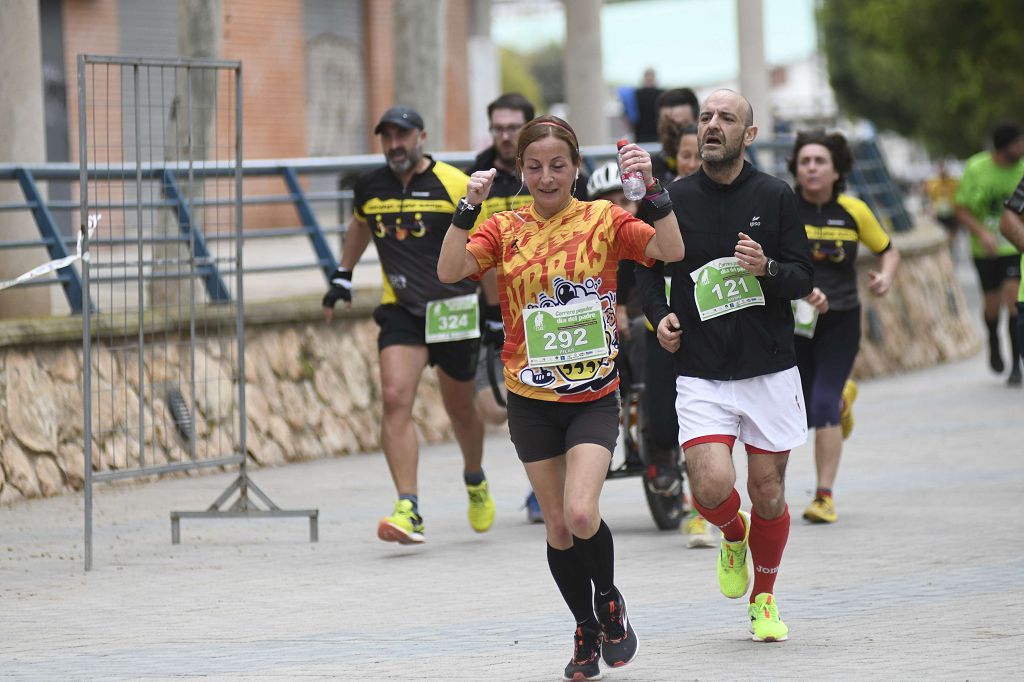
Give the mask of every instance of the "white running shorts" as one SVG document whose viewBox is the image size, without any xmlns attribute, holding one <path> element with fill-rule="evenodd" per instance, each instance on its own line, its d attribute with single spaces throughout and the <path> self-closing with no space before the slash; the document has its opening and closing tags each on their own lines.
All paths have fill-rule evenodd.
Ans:
<svg viewBox="0 0 1024 682">
<path fill-rule="evenodd" d="M 720 381 L 682 376 L 677 377 L 676 413 L 678 418 L 680 443 L 712 435 L 731 435 L 746 444 L 765 451 L 778 452 L 791 450 L 807 440 L 807 421 L 799 372 L 796 366 L 782 371 L 749 379 Z"/>
</svg>

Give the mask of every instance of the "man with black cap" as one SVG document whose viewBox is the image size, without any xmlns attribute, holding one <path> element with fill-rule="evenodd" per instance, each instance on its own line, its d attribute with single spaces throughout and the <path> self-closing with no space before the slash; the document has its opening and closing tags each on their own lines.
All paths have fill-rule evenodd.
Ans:
<svg viewBox="0 0 1024 682">
<path fill-rule="evenodd" d="M 392 514 L 379 520 L 378 538 L 408 544 L 424 542 L 424 523 L 418 507 L 418 441 L 411 413 L 420 378 L 427 365 L 437 366 L 438 386 L 464 459 L 464 480 L 469 498 L 469 523 L 478 533 L 490 529 L 496 511 L 481 465 L 484 427 L 473 404 L 474 380 L 480 337 L 476 282 L 465 280 L 450 285 L 439 282 L 436 271 L 440 246 L 469 178 L 456 168 L 432 158 L 423 151 L 426 134 L 421 116 L 410 107 L 394 106 L 383 114 L 374 131 L 380 139 L 387 164 L 361 175 L 354 188 L 354 214 L 348 226 L 340 261 L 323 302 L 326 320 L 330 321 L 335 303 L 340 300 L 352 306 L 352 270 L 373 238 L 384 275 L 382 301 L 372 314 L 380 329 L 378 341 L 382 399 L 381 442 L 398 495 Z"/>
<path fill-rule="evenodd" d="M 990 368 L 1000 375 L 1006 368 L 1001 354 L 998 327 L 1002 307 L 1007 309 L 1010 348 L 1008 386 L 1021 386 L 1022 380 L 1016 319 L 1016 302 L 1020 279 L 1020 251 L 1000 233 L 999 225 L 1005 199 L 1010 197 L 1024 174 L 1024 135 L 1017 124 L 1003 123 L 994 127 L 992 137 L 993 151 L 983 151 L 968 159 L 955 197 L 957 218 L 970 232 L 972 253 L 983 291 L 985 323 L 988 331 Z"/>
</svg>

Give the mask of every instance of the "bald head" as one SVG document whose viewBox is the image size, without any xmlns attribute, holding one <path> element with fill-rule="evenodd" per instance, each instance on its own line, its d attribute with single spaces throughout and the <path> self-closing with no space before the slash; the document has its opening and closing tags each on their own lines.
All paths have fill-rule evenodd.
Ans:
<svg viewBox="0 0 1024 682">
<path fill-rule="evenodd" d="M 727 183 L 732 181 L 742 168 L 744 151 L 755 139 L 758 129 L 753 125 L 751 105 L 743 96 L 733 90 L 721 89 L 711 93 L 704 102 L 698 118 L 698 145 L 705 173 L 717 181 Z"/>
<path fill-rule="evenodd" d="M 753 125 L 753 112 L 751 103 L 743 96 L 737 92 L 726 88 L 722 88 L 714 91 L 706 98 L 704 108 L 707 108 L 708 104 L 715 100 L 716 104 L 724 104 L 739 115 L 744 125 L 748 127 Z"/>
</svg>

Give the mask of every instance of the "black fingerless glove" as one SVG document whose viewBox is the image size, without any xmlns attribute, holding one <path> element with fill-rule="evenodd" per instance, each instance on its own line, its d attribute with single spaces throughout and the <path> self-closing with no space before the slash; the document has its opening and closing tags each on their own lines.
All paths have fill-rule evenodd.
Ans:
<svg viewBox="0 0 1024 682">
<path fill-rule="evenodd" d="M 352 271 L 338 267 L 331 276 L 329 288 L 322 300 L 323 307 L 333 309 L 338 300 L 342 300 L 350 304 L 352 301 Z"/>
</svg>

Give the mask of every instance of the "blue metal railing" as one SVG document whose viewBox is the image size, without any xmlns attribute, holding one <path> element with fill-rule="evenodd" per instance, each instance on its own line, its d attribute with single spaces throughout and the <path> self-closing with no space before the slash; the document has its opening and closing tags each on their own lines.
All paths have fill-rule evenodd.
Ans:
<svg viewBox="0 0 1024 682">
<path fill-rule="evenodd" d="M 243 178 L 281 178 L 288 193 L 243 196 L 242 206 L 265 206 L 289 204 L 295 208 L 301 225 L 244 231 L 244 241 L 304 236 L 310 240 L 314 260 L 298 263 L 246 266 L 243 273 L 250 275 L 319 269 L 327 280 L 338 264 L 327 236 L 342 234 L 351 211 L 352 191 L 348 188 L 357 175 L 383 163 L 380 154 L 338 157 L 256 160 L 243 162 Z M 177 235 L 144 237 L 145 243 L 177 242 L 189 248 L 211 302 L 226 301 L 230 295 L 223 278 L 230 274 L 209 257 L 208 243 L 235 236 L 204 233 L 193 208 L 233 205 L 234 199 L 185 199 L 178 185 L 186 175 L 196 179 L 232 178 L 236 169 L 232 163 L 192 162 L 187 168 L 179 164 L 142 164 L 141 175 L 146 181 L 160 183 L 161 199 L 139 199 L 143 208 L 165 208 L 176 217 L 180 230 Z M 38 182 L 78 184 L 80 171 L 78 163 L 44 163 L 40 164 L 0 164 L 0 182 L 17 181 L 26 201 L 0 203 L 0 212 L 30 211 L 41 236 L 38 240 L 0 240 L 0 250 L 44 246 L 52 259 L 63 257 L 76 242 L 78 201 L 66 200 L 44 201 Z M 853 143 L 857 163 L 849 180 L 850 190 L 867 202 L 882 223 L 897 231 L 911 230 L 912 222 L 876 142 L 870 139 Z M 73 314 L 81 314 L 82 286 L 78 272 L 73 265 L 58 271 L 54 275 L 25 283 L 29 286 L 62 286 Z M 756 164 L 762 151 L 771 151 L 775 163 L 765 170 L 790 181 L 784 160 L 791 149 L 792 139 L 779 138 L 754 144 L 750 156 Z M 122 180 L 137 173 L 135 164 L 98 167 L 89 170 L 90 181 Z M 585 163 L 589 170 L 615 156 L 615 146 L 581 148 Z M 439 152 L 433 157 L 460 167 L 469 167 L 475 158 L 472 152 Z M 339 189 L 327 191 L 304 190 L 300 178 L 330 177 L 330 185 Z M 138 237 L 107 236 L 90 240 L 93 245 L 137 244 Z M 314 207 L 329 205 L 329 214 L 338 215 L 338 223 L 323 224 Z M 125 209 L 124 203 L 92 201 L 90 209 Z M 65 217 L 62 230 L 57 218 Z"/>
</svg>

